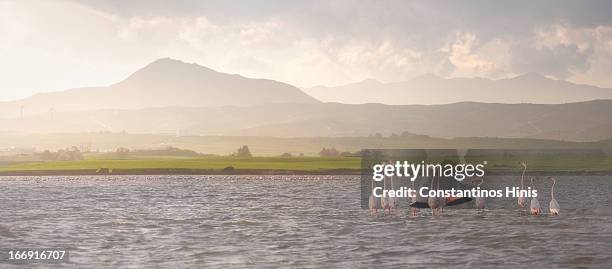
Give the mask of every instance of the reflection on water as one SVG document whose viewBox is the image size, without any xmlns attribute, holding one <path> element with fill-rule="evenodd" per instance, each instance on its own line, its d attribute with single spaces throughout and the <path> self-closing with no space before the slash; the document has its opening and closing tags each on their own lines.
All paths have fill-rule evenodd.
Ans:
<svg viewBox="0 0 612 269">
<path fill-rule="evenodd" d="M 611 207 L 612 180 L 607 177 L 559 177 L 555 196 L 562 208 L 561 216 L 520 216 L 514 199 L 491 199 L 486 202 L 491 209 L 482 214 L 472 209 L 444 209 L 444 216 L 432 218 L 424 213 L 419 217 L 407 217 L 405 206 L 400 217 L 370 217 L 367 211 L 360 208 L 359 177 L 178 176 L 117 176 L 112 177 L 24 177 L 0 178 L 0 239 L 2 247 L 66 247 L 71 249 L 69 267 L 77 268 L 228 267 L 365 267 L 406 265 L 412 267 L 450 266 L 473 267 L 592 267 L 609 268 L 612 263 L 612 212 Z M 538 186 L 542 206 L 546 211 L 550 199 L 549 182 L 541 181 Z M 487 182 L 489 187 L 516 185 L 517 179 L 499 178 Z M 10 268 L 24 268 L 16 265 L 1 265 Z"/>
</svg>

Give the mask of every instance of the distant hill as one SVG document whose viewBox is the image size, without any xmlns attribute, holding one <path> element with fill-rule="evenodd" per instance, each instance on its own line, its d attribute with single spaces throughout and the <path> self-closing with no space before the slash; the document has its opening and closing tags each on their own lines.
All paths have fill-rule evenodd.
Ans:
<svg viewBox="0 0 612 269">
<path fill-rule="evenodd" d="M 96 87 L 72 89 L 60 92 L 41 93 L 22 100 L 10 102 L 0 102 L 0 118 L 14 117 L 20 115 L 22 107 L 25 115 L 76 110 L 119 109 L 137 109 L 155 107 L 180 106 L 184 107 L 225 106 L 247 106 L 271 103 L 318 103 L 317 100 L 307 95 L 297 88 L 288 84 L 271 80 L 246 78 L 239 75 L 232 75 L 218 72 L 196 64 L 190 64 L 175 60 L 167 58 L 157 60 L 137 71 L 123 81 L 107 87 Z"/>
<path fill-rule="evenodd" d="M 445 139 L 419 135 L 404 134 L 399 136 L 387 137 L 370 136 L 362 137 L 305 137 L 287 138 L 256 136 L 178 136 L 172 135 L 116 133 L 97 132 L 93 133 L 76 133 L 20 135 L 0 134 L 0 149 L 9 147 L 26 148 L 35 148 L 40 151 L 46 149 L 56 150 L 84 144 L 92 150 L 113 151 L 120 147 L 130 148 L 134 154 L 138 154 L 138 149 L 153 149 L 157 151 L 171 146 L 194 150 L 198 152 L 226 155 L 235 152 L 237 148 L 247 144 L 255 156 L 278 156 L 284 153 L 290 153 L 297 157 L 302 153 L 311 156 L 316 156 L 324 147 L 329 148 L 333 147 L 340 151 L 346 151 L 355 152 L 365 148 L 387 148 L 392 149 L 413 148 L 422 149 L 439 148 L 443 149 L 464 148 L 531 149 L 545 149 L 550 148 L 559 149 L 578 148 L 603 149 L 612 147 L 611 141 L 591 142 L 571 142 L 548 140 L 500 138 L 473 138 Z M 3 158 L 10 161 L 19 161 L 17 157 Z M 3 159 L 0 151 L 0 165 Z M 14 155 L 8 152 L 7 156 Z"/>
<path fill-rule="evenodd" d="M 160 133 L 186 135 L 225 135 L 291 137 L 339 136 L 348 137 L 366 136 L 378 133 L 386 136 L 406 132 L 444 138 L 467 137 L 491 137 L 553 139 L 575 141 L 594 141 L 612 138 L 612 99 L 564 104 L 500 104 L 467 102 L 444 105 L 413 105 L 397 106 L 378 104 L 355 105 L 334 103 L 261 105 L 249 107 L 157 108 L 134 110 L 105 110 L 70 112 L 59 112 L 52 115 L 46 113 L 21 119 L 10 119 L 0 120 L 0 133 L 19 132 L 45 133 L 86 132 L 101 131 L 139 133 Z"/>
<path fill-rule="evenodd" d="M 375 80 L 369 80 L 337 87 L 328 87 L 320 86 L 303 89 L 306 93 L 324 102 L 337 102 L 354 104 L 373 103 L 379 103 L 396 105 L 419 104 L 445 104 L 470 101 L 472 102 L 503 103 L 509 104 L 518 103 L 554 104 L 586 101 L 600 99 L 612 99 L 612 89 L 602 88 L 592 86 L 575 84 L 559 80 L 553 80 L 534 73 L 530 73 L 513 78 L 496 80 L 477 78 L 456 78 L 446 79 L 432 75 L 426 75 L 404 82 L 382 83 Z"/>
</svg>

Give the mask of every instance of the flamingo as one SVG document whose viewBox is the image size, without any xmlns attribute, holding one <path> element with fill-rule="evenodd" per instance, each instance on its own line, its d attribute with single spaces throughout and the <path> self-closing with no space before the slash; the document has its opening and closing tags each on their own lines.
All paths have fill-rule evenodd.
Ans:
<svg viewBox="0 0 612 269">
<path fill-rule="evenodd" d="M 552 215 L 558 215 L 560 210 L 560 208 L 558 202 L 555 200 L 554 195 L 554 187 L 556 183 L 556 179 L 552 177 L 548 177 L 553 181 L 553 183 L 551 187 L 551 200 L 549 204 L 549 210 Z"/>
<path fill-rule="evenodd" d="M 381 198 L 381 206 L 383 210 L 384 213 L 386 213 L 388 209 L 390 213 L 390 203 L 389 199 L 386 194 L 385 196 L 386 181 L 386 177 L 383 177 L 383 195 Z"/>
<path fill-rule="evenodd" d="M 443 214 L 443 210 L 446 205 L 446 197 L 437 197 L 439 201 L 439 209 Z M 438 177 L 437 182 L 437 190 L 440 190 L 440 177 Z"/>
<path fill-rule="evenodd" d="M 541 209 L 539 201 L 537 198 L 538 197 L 533 197 L 530 204 L 530 209 L 532 214 L 534 215 L 538 215 L 541 213 Z M 535 189 L 533 176 L 531 179 L 532 187 L 532 189 Z"/>
<path fill-rule="evenodd" d="M 373 215 L 378 213 L 378 209 L 380 206 L 380 202 L 378 198 L 374 196 L 373 192 L 374 186 L 374 181 L 372 178 L 371 183 L 371 193 L 369 199 L 369 205 L 370 215 Z"/>
<path fill-rule="evenodd" d="M 440 200 L 436 197 L 429 196 L 428 199 L 428 204 L 432 211 L 432 216 L 438 215 L 439 205 Z M 432 190 L 434 185 L 433 185 L 435 178 L 436 177 L 432 177 L 431 185 L 430 190 Z"/>
<path fill-rule="evenodd" d="M 415 194 L 412 198 L 411 196 L 411 203 L 413 203 L 417 202 L 418 198 L 417 200 L 418 191 L 417 193 L 415 189 L 415 184 L 416 178 L 413 182 L 412 180 L 412 190 L 415 190 Z M 420 209 L 416 207 L 411 207 L 411 212 L 412 216 L 417 216 L 420 211 Z"/>
<path fill-rule="evenodd" d="M 524 176 L 527 168 L 527 164 L 526 161 L 523 161 L 519 163 L 524 167 L 521 177 L 521 186 L 519 190 L 518 204 L 524 211 L 524 209 L 526 205 L 526 199 L 525 197 L 521 195 L 520 191 L 524 189 Z"/>
<path fill-rule="evenodd" d="M 479 196 L 475 198 L 475 205 L 478 210 L 483 211 L 485 210 L 486 204 L 485 206 L 485 201 L 484 197 L 481 197 Z M 478 187 L 479 187 L 483 184 L 484 180 L 484 176 L 483 178 L 482 176 L 481 181 L 477 186 Z"/>
<path fill-rule="evenodd" d="M 393 196 L 388 198 L 389 206 L 389 213 L 394 212 L 395 212 L 395 209 L 397 209 L 399 205 L 399 201 L 397 197 Z M 389 179 L 391 179 L 391 190 L 394 191 L 393 176 Z"/>
</svg>

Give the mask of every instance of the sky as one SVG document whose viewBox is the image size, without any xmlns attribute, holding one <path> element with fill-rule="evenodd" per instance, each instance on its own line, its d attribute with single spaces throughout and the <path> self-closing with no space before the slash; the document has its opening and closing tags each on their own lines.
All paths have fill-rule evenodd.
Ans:
<svg viewBox="0 0 612 269">
<path fill-rule="evenodd" d="M 206 66 L 218 71 L 258 78 L 267 78 L 285 82 L 301 87 L 320 85 L 334 86 L 370 79 L 386 82 L 403 81 L 425 74 L 433 74 L 444 77 L 481 77 L 493 79 L 507 78 L 530 72 L 579 83 L 612 88 L 612 1 L 308 1 L 93 1 L 14 1 L 0 0 L 0 101 L 19 99 L 40 92 L 90 86 L 103 86 L 118 82 L 155 59 L 169 57 Z"/>
</svg>

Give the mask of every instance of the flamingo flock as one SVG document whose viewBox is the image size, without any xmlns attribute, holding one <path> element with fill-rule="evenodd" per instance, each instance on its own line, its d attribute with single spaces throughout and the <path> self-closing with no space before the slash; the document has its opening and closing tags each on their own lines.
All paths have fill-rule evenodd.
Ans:
<svg viewBox="0 0 612 269">
<path fill-rule="evenodd" d="M 551 192 L 551 200 L 549 204 L 549 211 L 551 215 L 558 215 L 560 211 L 560 207 L 554 196 L 554 188 L 556 183 L 556 179 L 552 177 L 547 177 L 552 181 Z M 535 197 L 533 197 L 530 202 L 530 213 L 533 215 L 538 215 L 542 214 L 542 211 L 539 200 Z M 524 186 L 523 184 L 525 172 L 527 168 L 527 162 L 523 161 L 519 163 L 523 166 L 523 172 L 521 176 L 521 189 L 519 190 L 524 190 Z M 519 196 L 518 200 L 518 204 L 521 210 L 523 210 L 526 204 L 526 200 L 524 196 Z M 534 191 L 536 188 L 533 177 L 530 178 L 531 183 L 531 187 Z"/>
<path fill-rule="evenodd" d="M 447 204 L 447 198 L 441 197 L 428 197 L 426 204 L 422 202 L 418 202 L 418 191 L 416 195 L 409 198 L 410 206 L 410 215 L 415 216 L 420 215 L 420 208 L 430 208 L 432 216 L 439 216 L 443 213 L 443 209 Z M 397 197 L 386 197 L 377 198 L 371 192 L 368 203 L 370 215 L 377 215 L 380 208 L 384 214 L 395 215 L 399 208 L 400 202 Z M 556 183 L 556 178 L 552 177 L 547 178 L 552 181 L 551 192 L 551 199 L 549 205 L 549 211 L 550 215 L 559 215 L 560 209 L 559 204 L 555 198 L 555 194 L 554 190 Z M 529 212 L 533 215 L 541 215 L 543 212 L 539 201 L 536 196 L 530 199 Z M 474 197 L 474 208 L 480 212 L 484 212 L 486 208 L 486 202 L 484 197 Z M 520 179 L 520 184 L 519 193 L 525 190 L 524 178 L 527 168 L 527 162 L 523 161 L 519 162 L 523 169 Z M 525 208 L 527 204 L 527 198 L 520 194 L 517 200 L 520 212 L 525 212 Z M 430 190 L 440 190 L 440 178 L 432 177 L 430 183 Z M 393 177 L 389 178 L 391 188 L 387 189 L 387 177 L 384 176 L 382 190 L 395 190 Z M 535 178 L 530 177 L 531 189 L 536 190 Z M 481 177 L 479 182 L 476 187 L 481 187 L 484 182 L 484 177 Z M 415 181 L 412 181 L 412 190 L 415 190 Z M 375 188 L 373 179 L 371 183 L 371 189 Z"/>
</svg>

